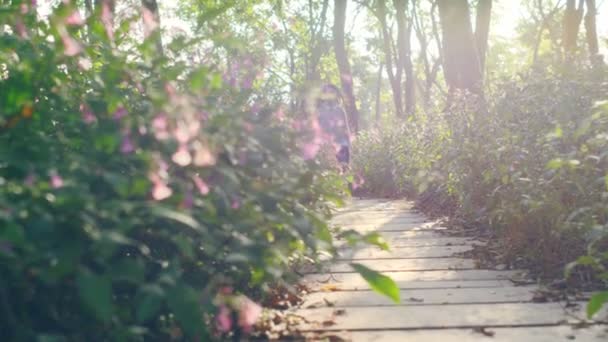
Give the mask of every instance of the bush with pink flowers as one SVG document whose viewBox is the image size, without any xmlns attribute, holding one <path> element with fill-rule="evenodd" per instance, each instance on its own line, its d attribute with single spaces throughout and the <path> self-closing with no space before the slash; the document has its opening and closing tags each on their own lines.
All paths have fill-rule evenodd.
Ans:
<svg viewBox="0 0 608 342">
<path fill-rule="evenodd" d="M 270 285 L 287 281 L 291 278 L 290 266 L 304 256 L 315 257 L 318 250 L 331 250 L 331 238 L 325 219 L 330 201 L 339 201 L 344 188 L 343 178 L 320 167 L 313 155 L 302 156 L 301 137 L 307 137 L 307 126 L 276 114 L 279 109 L 247 89 L 256 75 L 250 72 L 256 63 L 249 62 L 248 72 L 229 74 L 216 65 L 190 66 L 166 59 L 154 49 L 153 34 L 139 45 L 127 45 L 127 27 L 113 31 L 103 10 L 85 21 L 76 17 L 70 2 L 64 2 L 44 21 L 37 18 L 28 2 L 13 2 L 0 11 L 0 21 L 11 27 L 0 34 L 0 314 L 2 340 L 76 341 L 93 340 L 167 340 L 185 337 L 209 340 L 219 332 L 249 333 L 262 308 L 249 298 L 260 298 Z M 185 41 L 169 46 L 175 50 L 189 43 Z"/>
</svg>

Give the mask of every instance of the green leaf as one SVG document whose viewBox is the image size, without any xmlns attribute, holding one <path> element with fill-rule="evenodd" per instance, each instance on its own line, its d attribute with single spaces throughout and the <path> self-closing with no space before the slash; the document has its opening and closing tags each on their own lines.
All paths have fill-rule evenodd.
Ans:
<svg viewBox="0 0 608 342">
<path fill-rule="evenodd" d="M 188 286 L 178 285 L 170 290 L 167 295 L 167 299 L 169 307 L 174 314 L 177 320 L 188 335 L 193 336 L 200 332 L 203 327 L 203 317 L 199 303 L 200 299 L 195 290 Z"/>
<path fill-rule="evenodd" d="M 192 217 L 186 214 L 176 211 L 162 207 L 153 207 L 152 212 L 153 213 L 160 217 L 175 221 L 187 226 L 200 233 L 205 233 L 206 231 L 202 225 Z"/>
<path fill-rule="evenodd" d="M 191 89 L 195 90 L 199 90 L 201 89 L 206 85 L 208 77 L 208 70 L 205 68 L 199 68 L 191 73 L 190 78 L 190 85 Z"/>
<path fill-rule="evenodd" d="M 112 299 L 112 291 L 110 279 L 106 276 L 101 276 L 88 273 L 90 274 L 82 274 L 77 277 L 77 284 L 80 297 L 88 308 L 100 319 L 105 322 L 109 322 L 110 319 L 114 310 Z"/>
<path fill-rule="evenodd" d="M 148 320 L 159 311 L 162 303 L 162 298 L 163 292 L 161 288 L 157 286 L 147 286 L 144 290 L 139 300 L 137 307 L 136 315 L 138 322 L 142 323 Z"/>
<path fill-rule="evenodd" d="M 547 163 L 546 167 L 549 169 L 554 169 L 552 170 L 558 169 L 562 167 L 564 163 L 562 159 L 560 158 L 555 158 L 557 159 L 553 159 Z"/>
<path fill-rule="evenodd" d="M 316 232 L 317 238 L 321 241 L 325 242 L 328 244 L 332 244 L 332 238 L 331 233 L 327 225 L 324 224 L 317 227 L 317 234 Z"/>
<path fill-rule="evenodd" d="M 358 273 L 363 277 L 373 290 L 391 299 L 396 303 L 400 303 L 400 293 L 399 289 L 396 284 L 391 278 L 369 268 L 363 265 L 355 263 L 351 263 L 351 267 Z"/>
<path fill-rule="evenodd" d="M 378 247 L 382 250 L 387 251 L 389 250 L 389 246 L 387 242 L 385 240 L 379 233 L 375 232 L 371 233 L 369 233 L 364 236 L 363 240 L 368 243 L 374 245 Z"/>
<path fill-rule="evenodd" d="M 596 294 L 591 297 L 587 305 L 587 314 L 588 318 L 592 318 L 602 307 L 604 304 L 608 302 L 608 291 L 604 291 Z"/>
<path fill-rule="evenodd" d="M 579 265 L 587 266 L 589 265 L 593 265 L 597 264 L 597 262 L 595 258 L 591 256 L 587 255 L 577 258 L 576 263 Z"/>
</svg>

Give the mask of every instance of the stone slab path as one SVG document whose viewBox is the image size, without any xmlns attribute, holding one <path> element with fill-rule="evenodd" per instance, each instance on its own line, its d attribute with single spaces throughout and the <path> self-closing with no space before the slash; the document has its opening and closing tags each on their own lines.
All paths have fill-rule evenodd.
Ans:
<svg viewBox="0 0 608 342">
<path fill-rule="evenodd" d="M 353 229 L 362 232 L 379 232 L 391 246 L 390 252 L 367 246 L 359 249 L 342 249 L 337 261 L 318 270 L 309 271 L 303 281 L 311 291 L 294 313 L 304 319 L 297 328 L 310 340 L 385 341 L 569 341 L 608 341 L 608 329 L 605 325 L 593 324 L 580 329 L 584 320 L 583 305 L 566 308 L 566 304 L 557 302 L 537 303 L 532 301 L 537 285 L 516 286 L 525 275 L 524 271 L 477 269 L 474 260 L 461 257 L 456 254 L 468 251 L 481 242 L 465 237 L 450 237 L 444 233 L 446 228 L 415 211 L 410 202 L 390 200 L 353 200 L 351 204 L 338 212 L 333 223 L 347 229 Z M 401 303 L 396 304 L 370 290 L 365 281 L 348 266 L 351 261 L 363 264 L 392 277 L 401 290 Z"/>
</svg>

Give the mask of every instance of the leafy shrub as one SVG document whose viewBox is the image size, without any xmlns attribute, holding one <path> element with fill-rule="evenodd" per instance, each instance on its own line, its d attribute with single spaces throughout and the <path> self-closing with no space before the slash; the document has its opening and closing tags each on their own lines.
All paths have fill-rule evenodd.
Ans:
<svg viewBox="0 0 608 342">
<path fill-rule="evenodd" d="M 556 277 L 562 275 L 563 267 L 583 254 L 569 269 L 582 271 L 575 276 L 605 288 L 607 284 L 608 180 L 608 116 L 606 103 L 598 102 L 605 98 L 606 88 L 595 76 L 596 70 L 579 69 L 566 75 L 532 74 L 522 81 L 509 81 L 496 88 L 500 91 L 487 97 L 493 100 L 486 110 L 479 110 L 470 99 L 455 102 L 447 113 L 439 113 L 433 121 L 414 119 L 377 131 L 365 132 L 359 142 L 355 168 L 362 174 L 370 191 L 376 187 L 395 194 L 416 190 L 424 203 L 434 196 L 434 201 L 450 209 L 448 213 L 467 222 L 487 227 L 495 236 L 496 243 L 502 246 L 506 262 L 530 267 L 543 277 Z M 594 312 L 606 296 L 602 292 L 593 303 Z"/>
<path fill-rule="evenodd" d="M 364 180 L 363 191 L 375 195 L 388 196 L 411 195 L 423 190 L 426 186 L 429 174 L 423 173 L 423 169 L 428 171 L 435 161 L 441 157 L 439 148 L 447 137 L 448 131 L 443 123 L 438 118 L 421 116 L 401 123 L 396 121 L 388 124 L 384 127 L 371 129 L 359 133 L 353 145 L 353 173 L 361 175 Z"/>
<path fill-rule="evenodd" d="M 301 132 L 293 131 L 291 120 L 278 121 L 275 108 L 252 96 L 250 80 L 222 83 L 222 65 L 200 65 L 195 68 L 164 58 L 156 49 L 154 34 L 138 45 L 128 44 L 128 22 L 115 32 L 96 16 L 89 19 L 86 28 L 75 20 L 72 5 L 61 4 L 46 22 L 38 20 L 26 3 L 2 9 L 2 20 L 13 27 L 0 36 L 0 242 L 0 316 L 3 338 L 19 340 L 170 340 L 185 336 L 211 339 L 216 325 L 231 310 L 242 317 L 230 327 L 248 330 L 258 310 L 246 296 L 259 297 L 270 285 L 290 279 L 289 267 L 302 256 L 315 257 L 318 250 L 331 250 L 331 237 L 325 222 L 328 200 L 338 201 L 344 187 L 342 178 L 299 156 Z M 176 51 L 190 42 L 179 40 L 168 45 Z M 218 294 L 235 298 L 218 303 Z"/>
</svg>

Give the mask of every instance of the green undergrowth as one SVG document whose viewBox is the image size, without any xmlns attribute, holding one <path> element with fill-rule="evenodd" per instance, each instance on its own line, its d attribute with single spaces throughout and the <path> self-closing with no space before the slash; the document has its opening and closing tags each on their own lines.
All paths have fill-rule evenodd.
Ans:
<svg viewBox="0 0 608 342">
<path fill-rule="evenodd" d="M 518 80 L 503 82 L 487 94 L 487 105 L 465 97 L 458 97 L 447 110 L 425 115 L 421 114 L 364 132 L 358 138 L 354 147 L 354 169 L 365 181 L 362 193 L 387 196 L 409 195 L 417 198 L 420 207 L 439 215 L 447 215 L 466 225 L 475 226 L 491 234 L 502 255 L 502 261 L 512 265 L 525 265 L 543 280 L 567 277 L 571 283 L 605 290 L 608 284 L 608 124 L 608 104 L 606 100 L 606 84 L 597 80 L 599 71 L 580 68 L 567 74 L 533 73 Z M 593 301 L 595 309 L 606 295 L 598 295 Z"/>
</svg>

